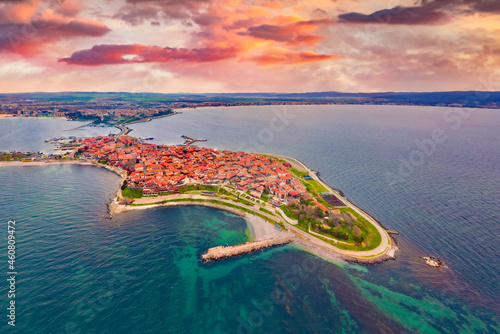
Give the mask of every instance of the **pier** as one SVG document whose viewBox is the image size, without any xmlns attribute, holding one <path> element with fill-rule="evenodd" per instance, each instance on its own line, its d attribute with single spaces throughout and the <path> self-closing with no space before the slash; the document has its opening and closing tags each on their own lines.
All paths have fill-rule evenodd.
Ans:
<svg viewBox="0 0 500 334">
<path fill-rule="evenodd" d="M 185 140 L 184 145 L 187 146 L 188 146 L 194 143 L 195 142 L 203 142 L 208 140 L 206 139 L 196 139 L 191 137 L 185 136 L 187 135 L 182 135 L 181 138 L 183 138 Z"/>
<path fill-rule="evenodd" d="M 70 129 L 64 130 L 65 131 L 71 131 L 78 130 L 93 124 L 95 122 L 91 122 L 86 124 Z"/>
<path fill-rule="evenodd" d="M 294 237 L 285 237 L 281 238 L 277 238 L 262 240 L 234 246 L 219 246 L 211 248 L 204 254 L 202 256 L 202 260 L 206 261 L 219 260 L 231 257 L 249 253 L 259 250 L 275 246 L 287 244 L 293 241 Z"/>
</svg>

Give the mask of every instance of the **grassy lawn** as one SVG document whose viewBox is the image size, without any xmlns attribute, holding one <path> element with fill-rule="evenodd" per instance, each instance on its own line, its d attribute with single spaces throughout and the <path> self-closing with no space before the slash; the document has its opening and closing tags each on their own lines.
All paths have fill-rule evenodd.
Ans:
<svg viewBox="0 0 500 334">
<path fill-rule="evenodd" d="M 1 154 L 0 155 L 0 161 L 10 161 L 12 160 L 26 158 L 30 156 L 27 154 L 8 153 L 3 153 Z"/>
<path fill-rule="evenodd" d="M 280 159 L 276 157 L 271 155 L 267 155 L 261 154 L 263 156 L 267 157 L 272 158 L 282 163 L 286 163 L 286 161 L 282 159 Z"/>
<path fill-rule="evenodd" d="M 344 207 L 339 208 L 342 213 L 349 212 L 356 218 L 356 222 L 360 227 L 363 232 L 365 239 L 363 243 L 358 245 L 347 245 L 339 243 L 335 243 L 334 241 L 314 235 L 316 237 L 336 247 L 344 250 L 361 251 L 365 251 L 374 249 L 380 245 L 382 238 L 376 227 L 369 222 L 355 211 L 352 208 Z M 338 240 L 352 243 L 356 243 L 350 231 L 349 231 L 349 238 L 346 240 Z M 322 234 L 326 237 L 332 238 L 331 235 Z M 323 234 L 321 233 L 316 231 L 316 233 Z M 365 245 L 367 241 L 369 244 Z M 338 238 L 333 237 L 334 239 Z"/>
<path fill-rule="evenodd" d="M 219 187 L 215 186 L 195 185 L 185 185 L 187 186 L 182 186 L 178 188 L 180 194 L 183 194 L 194 191 L 212 191 L 217 192 Z"/>
<path fill-rule="evenodd" d="M 310 173 L 306 172 L 303 172 L 299 171 L 294 168 L 290 168 L 289 171 L 299 178 L 302 182 L 306 188 L 308 192 L 312 194 L 314 193 L 329 192 L 329 190 L 324 187 L 321 183 L 315 180 L 303 180 L 304 175 L 308 175 Z"/>
<path fill-rule="evenodd" d="M 303 183 L 309 193 L 314 193 L 329 192 L 329 190 L 324 187 L 321 183 L 315 180 L 304 180 Z"/>
<path fill-rule="evenodd" d="M 137 189 L 132 189 L 128 187 L 123 190 L 122 191 L 122 196 L 131 199 L 142 198 L 143 196 L 142 191 Z"/>
<path fill-rule="evenodd" d="M 318 195 L 319 196 L 315 196 L 315 197 L 319 203 L 323 204 L 326 208 L 333 208 L 323 197 Z"/>
<path fill-rule="evenodd" d="M 255 205 L 253 204 L 255 203 L 252 203 L 241 198 L 237 201 L 239 202 L 246 205 L 251 206 Z"/>
<path fill-rule="evenodd" d="M 367 234 L 366 240 L 370 243 L 369 247 L 360 249 L 361 250 L 373 249 L 379 246 L 382 240 L 382 238 L 379 232 L 375 226 L 369 222 L 355 211 L 351 208 L 345 207 L 340 208 L 341 212 L 348 212 L 352 214 L 356 219 L 356 221 L 360 223 L 363 227 Z"/>
<path fill-rule="evenodd" d="M 268 210 L 263 208 L 260 208 L 259 210 L 271 215 L 275 216 L 277 215 Z"/>
<path fill-rule="evenodd" d="M 282 204 L 281 207 L 282 210 L 288 218 L 295 220 L 299 219 L 298 218 L 297 214 L 295 212 L 291 212 L 286 205 Z"/>
<path fill-rule="evenodd" d="M 369 247 L 363 247 L 360 245 L 348 245 L 339 243 L 335 243 L 334 241 L 323 238 L 316 235 L 311 235 L 333 246 L 343 250 L 356 251 L 366 251 L 371 250 L 377 247 L 379 245 L 374 246 L 370 245 Z"/>
<path fill-rule="evenodd" d="M 307 172 L 303 172 L 299 171 L 298 170 L 294 168 L 290 168 L 289 171 L 299 178 L 303 178 L 303 176 L 308 174 Z"/>
<path fill-rule="evenodd" d="M 232 196 L 236 197 L 237 196 L 233 193 L 221 187 L 219 191 L 220 194 L 223 194 L 228 196 Z"/>
</svg>

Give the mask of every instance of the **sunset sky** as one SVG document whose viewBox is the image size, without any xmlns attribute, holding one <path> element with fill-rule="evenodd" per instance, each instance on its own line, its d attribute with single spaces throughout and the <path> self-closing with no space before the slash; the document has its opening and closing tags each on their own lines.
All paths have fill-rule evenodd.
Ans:
<svg viewBox="0 0 500 334">
<path fill-rule="evenodd" d="M 341 91 L 346 92 L 474 90 L 500 69 L 500 0 L 384 0 L 328 0 L 312 1 L 292 0 L 274 1 L 242 0 L 35 0 L 20 1 L 0 1 L 0 92 L 67 91 L 118 91 L 176 93 Z"/>
</svg>

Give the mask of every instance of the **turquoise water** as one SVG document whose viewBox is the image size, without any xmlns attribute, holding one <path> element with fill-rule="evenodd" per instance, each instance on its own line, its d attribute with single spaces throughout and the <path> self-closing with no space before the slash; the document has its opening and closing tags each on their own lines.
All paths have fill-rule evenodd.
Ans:
<svg viewBox="0 0 500 334">
<path fill-rule="evenodd" d="M 400 231 L 398 260 L 374 266 L 365 266 L 329 263 L 292 246 L 282 247 L 206 265 L 198 260 L 206 248 L 224 243 L 242 243 L 249 233 L 243 218 L 209 208 L 197 207 L 166 208 L 125 213 L 110 220 L 102 218 L 106 211 L 105 204 L 117 189 L 120 178 L 102 169 L 77 166 L 26 167 L 0 168 L 0 220 L 18 219 L 18 320 L 16 328 L 19 333 L 337 333 L 496 333 L 500 331 L 498 319 L 498 256 L 496 252 L 498 217 L 498 139 L 495 128 L 499 118 L 494 111 L 482 111 L 469 119 L 421 165 L 395 189 L 384 180 L 385 171 L 393 171 L 399 155 L 408 156 L 415 139 L 424 139 L 440 122 L 434 109 L 416 109 L 416 116 L 407 109 L 323 109 L 315 107 L 291 110 L 298 115 L 265 146 L 269 152 L 295 156 L 318 171 L 330 185 L 342 189 L 348 197 L 389 226 Z M 243 108 L 239 114 L 232 109 L 205 110 L 149 122 L 150 135 L 164 143 L 182 134 L 209 139 L 206 145 L 233 149 L 252 134 L 257 138 L 262 128 L 271 127 L 265 109 Z M 417 257 L 428 252 L 442 256 L 450 268 L 440 272 L 421 264 Z M 142 137 L 147 129 L 137 124 L 132 134 Z M 5 310 L 6 300 L 2 297 L 0 307 Z M 6 320 L 1 326 L 0 333 L 7 329 Z"/>
</svg>

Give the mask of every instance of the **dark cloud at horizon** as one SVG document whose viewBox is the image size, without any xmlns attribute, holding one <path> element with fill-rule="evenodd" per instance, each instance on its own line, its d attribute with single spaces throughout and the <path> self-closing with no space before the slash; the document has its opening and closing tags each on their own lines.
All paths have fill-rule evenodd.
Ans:
<svg viewBox="0 0 500 334">
<path fill-rule="evenodd" d="M 494 0 L 422 0 L 410 7 L 398 6 L 388 9 L 381 9 L 370 14 L 366 14 L 355 12 L 349 12 L 337 16 L 340 23 L 350 23 L 354 24 L 371 23 L 402 25 L 435 25 L 448 23 L 454 16 L 471 15 L 477 13 L 493 13 L 491 14 L 500 13 L 500 1 Z"/>
<path fill-rule="evenodd" d="M 429 24 L 442 24 L 448 22 L 449 18 L 448 14 L 438 10 L 430 9 L 423 7 L 393 7 L 395 8 L 380 10 L 368 15 L 354 12 L 338 15 L 339 22 L 344 23 L 370 23 L 393 24 L 422 25 Z"/>
</svg>

